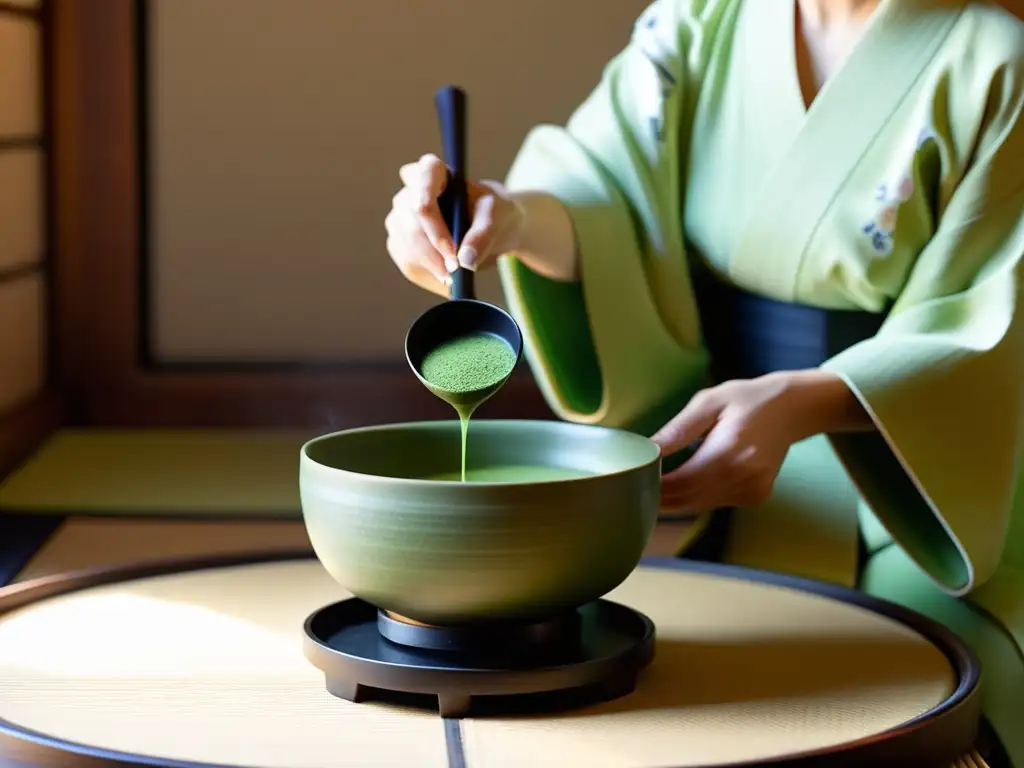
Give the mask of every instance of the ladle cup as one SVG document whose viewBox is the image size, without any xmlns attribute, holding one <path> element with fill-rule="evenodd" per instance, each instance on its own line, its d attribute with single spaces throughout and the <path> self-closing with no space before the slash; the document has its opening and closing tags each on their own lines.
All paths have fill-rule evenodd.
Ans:
<svg viewBox="0 0 1024 768">
<path fill-rule="evenodd" d="M 493 395 L 504 385 L 515 366 L 511 366 L 507 376 L 481 389 L 461 392 L 449 392 L 425 379 L 422 373 L 424 358 L 441 345 L 469 335 L 486 334 L 499 337 L 513 350 L 516 365 L 522 354 L 522 335 L 519 326 L 510 314 L 494 305 L 475 298 L 474 273 L 460 266 L 452 275 L 450 300 L 432 307 L 415 320 L 407 333 L 405 343 L 407 361 L 422 383 L 435 395 L 460 410 L 472 410 Z M 447 185 L 438 202 L 457 251 L 470 227 L 471 217 L 466 181 L 466 97 L 463 90 L 453 85 L 439 89 L 435 99 L 442 137 L 444 160 L 450 170 Z"/>
</svg>

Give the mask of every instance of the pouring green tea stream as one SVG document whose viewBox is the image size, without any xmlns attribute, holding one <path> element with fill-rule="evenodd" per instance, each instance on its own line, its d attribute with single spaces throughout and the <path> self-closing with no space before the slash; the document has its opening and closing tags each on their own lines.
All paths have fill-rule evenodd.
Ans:
<svg viewBox="0 0 1024 768">
<path fill-rule="evenodd" d="M 461 479 L 466 480 L 466 457 L 469 421 L 475 410 L 502 387 L 518 364 L 522 349 L 522 334 L 515 320 L 501 308 L 474 298 L 473 271 L 460 267 L 452 274 L 451 299 L 428 310 L 414 322 L 406 336 L 406 358 L 421 382 L 435 395 L 450 404 L 459 416 L 462 436 Z M 438 203 L 457 249 L 472 223 L 466 185 L 466 97 L 461 89 L 447 85 L 438 92 L 435 99 L 441 130 L 445 159 L 449 169 L 448 183 Z"/>
<path fill-rule="evenodd" d="M 435 391 L 444 393 L 449 398 L 453 395 L 470 396 L 470 400 L 466 402 L 457 397 L 449 400 L 460 417 L 462 437 L 461 444 L 461 480 L 466 481 L 466 448 L 469 420 L 480 401 L 475 398 L 486 398 L 507 379 L 517 362 L 517 356 L 510 346 L 500 338 L 491 334 L 481 332 L 455 338 L 441 344 L 426 355 L 421 365 L 421 377 L 431 384 Z"/>
</svg>

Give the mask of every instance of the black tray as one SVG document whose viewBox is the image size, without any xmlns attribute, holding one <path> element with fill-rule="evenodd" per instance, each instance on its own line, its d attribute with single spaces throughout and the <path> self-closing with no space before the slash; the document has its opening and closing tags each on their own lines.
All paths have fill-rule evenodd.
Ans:
<svg viewBox="0 0 1024 768">
<path fill-rule="evenodd" d="M 304 650 L 307 658 L 325 673 L 327 689 L 335 696 L 356 702 L 375 696 L 386 697 L 388 692 L 436 695 L 442 717 L 462 717 L 487 711 L 487 703 L 475 700 L 484 697 L 528 697 L 538 694 L 555 694 L 559 696 L 490 703 L 491 711 L 571 707 L 626 695 L 634 690 L 639 672 L 653 660 L 655 631 L 653 623 L 643 613 L 603 599 L 579 608 L 579 641 L 556 644 L 549 648 L 534 647 L 524 654 L 512 654 L 508 647 L 488 645 L 471 655 L 457 651 L 429 650 L 398 644 L 380 635 L 377 608 L 356 598 L 329 605 L 313 613 L 305 623 Z"/>
</svg>

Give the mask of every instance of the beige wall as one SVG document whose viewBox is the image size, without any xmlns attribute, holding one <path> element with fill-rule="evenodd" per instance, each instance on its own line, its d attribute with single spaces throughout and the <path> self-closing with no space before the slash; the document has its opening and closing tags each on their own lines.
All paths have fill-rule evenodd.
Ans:
<svg viewBox="0 0 1024 768">
<path fill-rule="evenodd" d="M 398 184 L 398 165 L 439 147 L 432 97 L 437 87 L 451 81 L 466 87 L 470 100 L 470 168 L 475 176 L 502 176 L 531 124 L 564 120 L 595 84 L 606 61 L 623 46 L 647 0 L 437 0 L 149 0 L 152 249 L 153 349 L 163 360 L 339 360 L 400 359 L 404 332 L 412 318 L 434 300 L 406 285 L 386 257 L 383 220 Z M 493 276 L 481 281 L 483 298 L 500 298 Z"/>
<path fill-rule="evenodd" d="M 12 4 L 29 10 L 26 14 L 0 10 L 0 416 L 29 399 L 42 388 L 45 372 L 45 302 L 46 288 L 40 262 L 44 252 L 44 170 L 41 138 L 42 120 L 40 33 L 38 21 L 31 13 L 34 3 L 22 1 Z"/>
</svg>

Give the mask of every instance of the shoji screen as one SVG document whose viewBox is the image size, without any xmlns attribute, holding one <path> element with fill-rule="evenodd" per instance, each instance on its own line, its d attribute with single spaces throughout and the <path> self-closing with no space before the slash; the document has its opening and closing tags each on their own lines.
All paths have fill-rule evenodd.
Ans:
<svg viewBox="0 0 1024 768">
<path fill-rule="evenodd" d="M 366 0 L 146 0 L 145 11 L 148 232 L 150 354 L 159 362 L 401 363 L 403 336 L 412 318 L 437 300 L 405 284 L 386 256 L 383 221 L 398 185 L 398 166 L 440 146 L 432 99 L 436 87 L 453 80 L 467 89 L 470 99 L 469 160 L 472 174 L 501 178 L 532 124 L 563 121 L 595 85 L 607 60 L 627 42 L 634 21 L 650 0 L 517 0 L 513 5 L 492 0 Z M 502 299 L 494 273 L 479 276 L 480 296 L 500 303 Z"/>
</svg>

